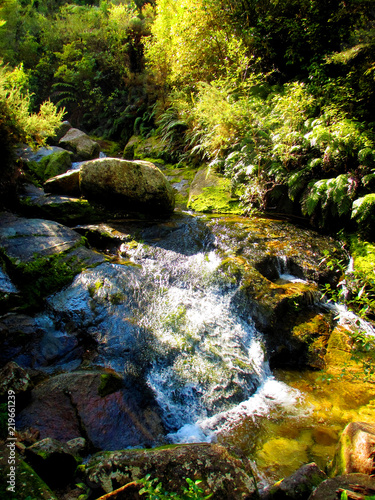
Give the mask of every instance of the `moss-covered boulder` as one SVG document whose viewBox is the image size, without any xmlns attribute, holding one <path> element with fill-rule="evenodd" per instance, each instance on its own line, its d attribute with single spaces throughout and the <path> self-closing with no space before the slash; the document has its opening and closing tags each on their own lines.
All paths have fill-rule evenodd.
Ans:
<svg viewBox="0 0 375 500">
<path fill-rule="evenodd" d="M 88 463 L 86 469 L 86 479 L 93 491 L 94 498 L 98 498 L 101 494 L 110 492 L 132 481 L 136 481 L 150 474 L 151 479 L 158 478 L 166 491 L 181 493 L 181 487 L 187 487 L 186 478 L 203 481 L 200 486 L 206 491 L 213 493 L 212 500 L 241 500 L 255 490 L 250 463 L 246 458 L 239 459 L 229 453 L 227 449 L 219 445 L 201 443 L 196 444 L 172 446 L 146 450 L 126 450 L 109 453 L 100 453 L 93 456 Z"/>
<path fill-rule="evenodd" d="M 121 160 L 116 158 L 105 158 L 86 162 L 81 166 L 80 175 L 80 188 L 82 193 L 88 200 L 121 212 L 140 212 L 154 215 L 167 214 L 174 210 L 175 202 L 175 196 L 172 188 L 162 172 L 150 162 Z"/>
<path fill-rule="evenodd" d="M 142 160 L 152 158 L 162 158 L 165 150 L 165 146 L 160 139 L 158 139 L 155 137 L 150 137 L 146 139 L 140 136 L 135 135 L 130 138 L 125 147 L 123 151 L 123 158 L 127 160 L 139 159 Z"/>
<path fill-rule="evenodd" d="M 234 190 L 229 179 L 223 177 L 207 167 L 202 167 L 196 174 L 189 190 L 188 208 L 192 209 L 198 212 L 219 213 L 228 213 L 241 214 L 242 210 L 240 206 L 239 197 L 239 193 Z"/>
<path fill-rule="evenodd" d="M 8 213 L 2 213 L 0 220 L 0 254 L 7 271 L 16 285 L 27 299 L 27 302 L 33 302 L 37 303 L 40 299 L 62 287 L 72 280 L 75 275 L 85 267 L 94 266 L 102 262 L 104 258 L 85 247 L 85 240 L 75 231 L 56 222 L 42 219 L 28 219 Z"/>
<path fill-rule="evenodd" d="M 341 435 L 330 471 L 331 476 L 355 473 L 359 473 L 371 475 L 375 473 L 375 424 L 360 422 L 352 422 L 346 426 Z"/>
<path fill-rule="evenodd" d="M 74 153 L 74 159 L 77 161 L 83 161 L 88 160 L 99 157 L 100 149 L 99 144 L 91 139 L 88 135 L 81 131 L 75 128 L 70 128 L 64 136 L 60 139 L 59 144 L 62 147 Z"/>
</svg>

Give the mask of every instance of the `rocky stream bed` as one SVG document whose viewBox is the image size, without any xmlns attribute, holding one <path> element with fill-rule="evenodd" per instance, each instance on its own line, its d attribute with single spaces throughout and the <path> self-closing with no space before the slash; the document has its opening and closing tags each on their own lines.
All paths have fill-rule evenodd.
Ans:
<svg viewBox="0 0 375 500">
<path fill-rule="evenodd" d="M 373 336 L 372 325 L 362 325 L 345 310 L 322 301 L 321 285 L 337 283 L 343 276 L 326 265 L 327 256 L 346 258 L 337 241 L 280 219 L 188 211 L 186 201 L 186 183 L 169 175 L 175 194 L 162 172 L 146 162 L 104 158 L 88 160 L 84 167 L 47 182 L 44 189 L 25 184 L 16 210 L 0 213 L 1 401 L 6 405 L 13 390 L 16 398 L 16 434 L 13 441 L 5 431 L 0 456 L 3 470 L 9 471 L 10 443 L 16 449 L 16 492 L 1 490 L 5 498 L 104 498 L 138 498 L 139 486 L 124 487 L 148 475 L 159 478 L 167 490 L 178 492 L 185 478 L 202 479 L 204 488 L 217 500 L 248 498 L 334 499 L 351 484 L 358 499 L 374 494 L 375 402 L 372 382 L 363 378 L 363 367 L 368 360 L 365 350 L 352 355 L 353 335 L 361 329 Z M 132 169 L 133 185 L 142 185 L 143 168 L 150 169 L 160 182 L 146 205 L 121 205 L 123 197 L 129 199 L 125 181 L 115 179 L 116 196 L 110 194 L 108 178 L 113 167 Z M 85 170 L 103 169 L 106 164 L 105 189 L 97 178 L 83 178 Z M 210 186 L 194 186 L 194 201 L 216 182 L 207 176 Z M 68 176 L 76 178 L 67 191 L 57 184 Z M 173 211 L 173 196 L 178 197 L 180 209 Z M 229 194 L 226 204 L 236 210 Z M 178 173 L 169 166 L 164 174 Z M 140 197 L 152 190 L 146 186 Z M 221 195 L 224 186 L 217 182 Z M 192 180 L 190 169 L 185 178 Z"/>
</svg>

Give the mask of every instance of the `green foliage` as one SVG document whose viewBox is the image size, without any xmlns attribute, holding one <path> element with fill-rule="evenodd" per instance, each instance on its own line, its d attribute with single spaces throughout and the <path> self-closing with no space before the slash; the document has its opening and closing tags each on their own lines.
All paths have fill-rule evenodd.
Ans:
<svg viewBox="0 0 375 500">
<path fill-rule="evenodd" d="M 165 500 L 169 499 L 182 500 L 207 500 L 212 497 L 212 493 L 205 495 L 204 491 L 200 487 L 201 481 L 199 480 L 194 481 L 189 478 L 185 479 L 189 486 L 187 487 L 182 486 L 182 493 L 169 492 L 164 489 L 161 482 L 157 483 L 158 479 L 156 478 L 151 480 L 149 474 L 145 477 L 137 482 L 143 485 L 143 487 L 139 492 L 140 495 L 147 495 L 145 498 L 149 500 Z"/>
</svg>

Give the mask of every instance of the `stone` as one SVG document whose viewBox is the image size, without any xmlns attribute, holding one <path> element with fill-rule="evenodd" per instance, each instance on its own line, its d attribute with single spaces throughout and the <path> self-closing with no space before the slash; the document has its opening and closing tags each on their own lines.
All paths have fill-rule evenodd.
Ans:
<svg viewBox="0 0 375 500">
<path fill-rule="evenodd" d="M 66 172 L 47 179 L 44 184 L 44 188 L 45 192 L 50 193 L 69 196 L 74 197 L 80 197 L 79 176 L 79 168 L 74 170 L 70 170 Z"/>
<path fill-rule="evenodd" d="M 86 482 L 96 494 L 108 493 L 121 487 L 132 481 L 136 481 L 150 474 L 152 479 L 158 478 L 167 492 L 181 492 L 181 487 L 187 487 L 186 478 L 193 480 L 202 480 L 200 486 L 206 493 L 213 492 L 212 500 L 241 500 L 255 490 L 250 463 L 246 458 L 235 458 L 225 447 L 215 444 L 198 443 L 194 444 L 177 445 L 147 450 L 126 450 L 100 453 L 93 456 L 86 465 Z"/>
<path fill-rule="evenodd" d="M 38 176 L 43 182 L 50 178 L 64 173 L 72 167 L 71 155 L 65 150 L 54 152 L 53 153 L 41 159 L 37 164 L 35 170 Z"/>
<path fill-rule="evenodd" d="M 306 500 L 315 488 L 322 482 L 327 479 L 327 475 L 314 463 L 306 464 L 299 468 L 295 473 L 271 486 L 267 487 L 261 491 L 260 496 L 261 500 Z"/>
<path fill-rule="evenodd" d="M 41 219 L 30 219 L 19 217 L 9 213 L 2 213 L 0 220 L 0 248 L 8 261 L 8 266 L 16 284 L 28 302 L 37 303 L 41 298 L 61 288 L 73 279 L 74 275 L 86 267 L 96 265 L 104 261 L 103 257 L 84 247 L 85 242 L 80 235 L 71 229 L 53 221 Z"/>
<path fill-rule="evenodd" d="M 67 443 L 66 444 L 70 451 L 74 456 L 85 456 L 87 453 L 88 449 L 88 445 L 86 439 L 82 437 L 78 437 L 67 441 Z"/>
<path fill-rule="evenodd" d="M 150 162 L 140 161 L 130 161 L 114 158 L 104 158 L 83 163 L 80 172 L 80 188 L 83 195 L 90 201 L 123 212 L 138 212 L 156 215 L 173 213 L 175 201 L 174 191 L 162 172 Z"/>
<path fill-rule="evenodd" d="M 158 158 L 162 157 L 165 150 L 164 144 L 162 144 L 162 141 L 158 140 L 154 137 L 150 137 L 146 139 L 140 136 L 135 135 L 130 138 L 125 147 L 123 151 L 123 158 L 127 160 L 139 159 L 144 160 L 142 159 Z"/>
<path fill-rule="evenodd" d="M 72 127 L 69 121 L 65 120 L 59 126 L 55 132 L 53 137 L 49 137 L 47 140 L 48 143 L 57 145 L 62 137 L 66 135 L 66 134 Z"/>
<path fill-rule="evenodd" d="M 16 151 L 17 156 L 24 162 L 40 162 L 44 158 L 58 152 L 66 152 L 63 147 L 53 146 L 48 146 L 39 148 L 35 150 L 29 146 L 25 146 L 20 148 Z"/>
<path fill-rule="evenodd" d="M 37 442 L 25 450 L 26 458 L 32 467 L 45 482 L 52 488 L 62 487 L 67 485 L 71 480 L 78 464 L 74 456 L 66 444 L 51 438 L 46 438 Z"/>
<path fill-rule="evenodd" d="M 95 222 L 104 218 L 108 217 L 108 215 L 89 204 L 87 200 L 75 197 L 53 194 L 46 194 L 44 190 L 31 185 L 25 185 L 19 200 L 20 205 L 19 210 L 23 215 L 30 217 L 52 220 L 67 225 L 80 224 L 90 222 Z"/>
<path fill-rule="evenodd" d="M 354 473 L 335 477 L 324 481 L 314 490 L 308 498 L 308 500 L 337 500 L 340 496 L 343 489 L 358 495 L 356 497 L 350 496 L 349 499 L 356 498 L 359 500 L 365 499 L 365 495 L 370 496 L 375 494 L 375 478 L 369 476 L 364 474 Z"/>
<path fill-rule="evenodd" d="M 159 443 L 165 433 L 156 409 L 156 405 L 151 392 L 123 381 L 122 387 L 106 385 L 106 390 L 102 392 L 103 380 L 109 372 L 97 370 L 85 371 L 81 370 L 55 376 L 37 385 L 31 393 L 31 402 L 27 407 L 19 412 L 17 419 L 17 428 L 22 431 L 28 428 L 38 429 L 42 439 L 49 437 L 66 442 L 76 438 L 85 438 L 89 449 L 107 449 L 111 450 L 135 446 L 154 446 Z"/>
<path fill-rule="evenodd" d="M 83 132 L 75 128 L 70 128 L 66 134 L 60 139 L 59 144 L 63 147 L 71 151 L 75 154 L 74 160 L 89 160 L 98 157 L 100 152 L 100 148 L 97 142 L 91 140 L 89 136 Z"/>
<path fill-rule="evenodd" d="M 341 475 L 355 473 L 359 473 L 371 475 L 375 473 L 375 424 L 359 422 L 351 422 L 346 426 L 341 435 L 331 468 L 330 475 Z"/>
</svg>

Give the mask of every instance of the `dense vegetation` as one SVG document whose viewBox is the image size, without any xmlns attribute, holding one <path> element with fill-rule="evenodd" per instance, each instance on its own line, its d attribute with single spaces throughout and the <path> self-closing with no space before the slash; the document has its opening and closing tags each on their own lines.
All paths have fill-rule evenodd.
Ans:
<svg viewBox="0 0 375 500">
<path fill-rule="evenodd" d="M 332 232 L 341 228 L 373 240 L 372 224 L 375 219 L 375 37 L 375 13 L 372 0 L 329 1 L 301 0 L 142 0 L 133 1 L 117 0 L 2 0 L 0 7 L 0 53 L 3 60 L 0 70 L 0 141 L 10 164 L 11 146 L 19 140 L 40 141 L 53 130 L 63 113 L 70 122 L 96 136 L 116 141 L 122 149 L 133 133 L 164 140 L 164 156 L 172 161 L 199 165 L 203 162 L 230 179 L 234 194 L 240 192 L 245 214 L 257 209 L 307 218 L 314 226 Z M 9 169 L 2 173 L 1 184 L 6 185 L 15 171 Z"/>
</svg>

